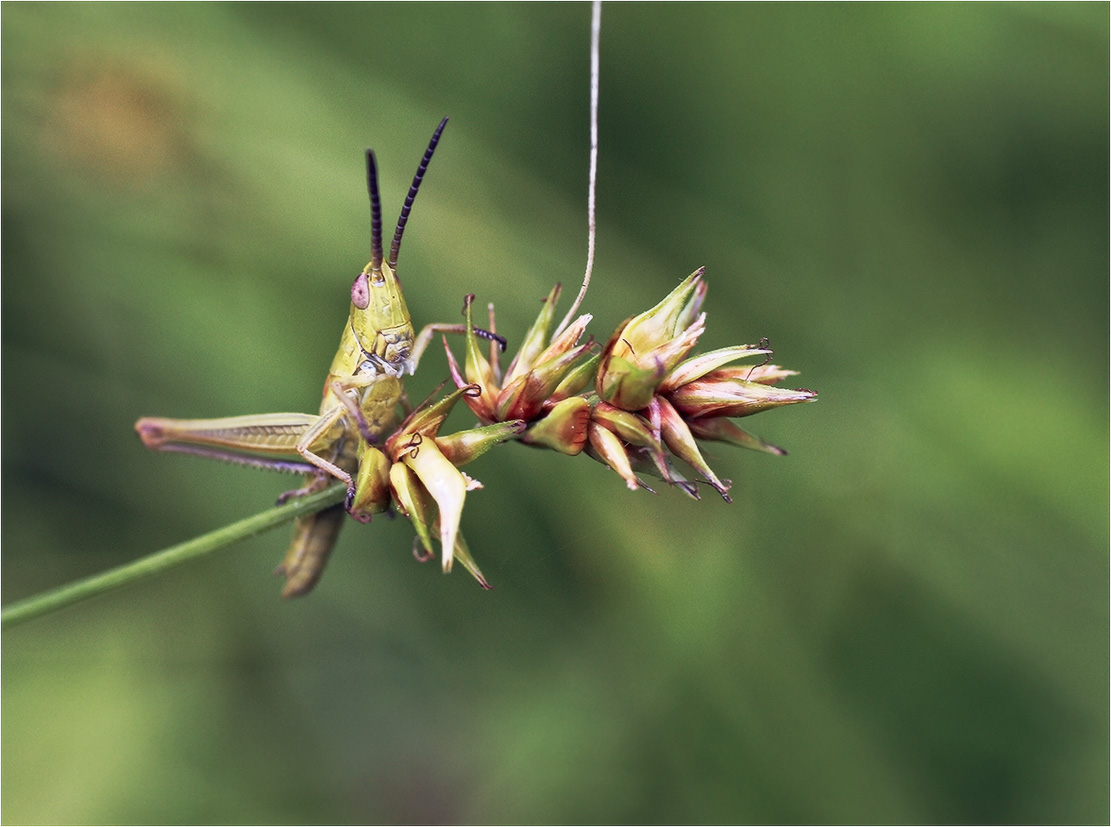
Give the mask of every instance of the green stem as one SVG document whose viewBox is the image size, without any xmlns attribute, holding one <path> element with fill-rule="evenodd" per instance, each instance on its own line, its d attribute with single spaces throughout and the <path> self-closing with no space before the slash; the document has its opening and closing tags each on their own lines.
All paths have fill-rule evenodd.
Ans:
<svg viewBox="0 0 1111 827">
<path fill-rule="evenodd" d="M 301 516 L 318 511 L 342 501 L 345 495 L 345 487 L 337 484 L 322 491 L 265 511 L 240 521 L 102 573 L 50 590 L 0 609 L 0 627 L 5 628 L 63 608 L 83 600 L 149 577 L 186 562 L 203 556 Z"/>
</svg>

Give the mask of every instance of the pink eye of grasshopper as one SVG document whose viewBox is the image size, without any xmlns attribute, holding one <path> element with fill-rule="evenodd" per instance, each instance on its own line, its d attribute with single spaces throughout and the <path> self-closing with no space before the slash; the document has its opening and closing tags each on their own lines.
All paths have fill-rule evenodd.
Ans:
<svg viewBox="0 0 1111 827">
<path fill-rule="evenodd" d="M 369 306 L 370 300 L 368 280 L 366 273 L 360 273 L 354 281 L 351 290 L 351 300 L 353 305 L 360 310 L 364 310 Z"/>
</svg>

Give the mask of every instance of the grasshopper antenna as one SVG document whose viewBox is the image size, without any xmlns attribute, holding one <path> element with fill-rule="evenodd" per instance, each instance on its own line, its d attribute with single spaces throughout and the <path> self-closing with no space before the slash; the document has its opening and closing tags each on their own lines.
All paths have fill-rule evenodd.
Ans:
<svg viewBox="0 0 1111 827">
<path fill-rule="evenodd" d="M 372 245 L 371 266 L 372 272 L 380 273 L 383 258 L 381 207 L 377 179 L 376 159 L 373 150 L 368 148 L 366 152 L 367 178 L 367 184 L 371 207 L 372 227 Z"/>
<path fill-rule="evenodd" d="M 388 263 L 391 269 L 396 269 L 397 262 L 402 236 L 414 201 L 424 176 L 441 135 L 448 121 L 446 116 L 439 124 L 434 133 L 420 163 L 401 211 L 391 247 Z"/>
</svg>

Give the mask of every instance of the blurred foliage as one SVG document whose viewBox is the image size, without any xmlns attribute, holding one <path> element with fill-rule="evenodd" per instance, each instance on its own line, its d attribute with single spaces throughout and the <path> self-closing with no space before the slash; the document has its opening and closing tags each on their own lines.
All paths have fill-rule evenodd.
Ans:
<svg viewBox="0 0 1111 827">
<path fill-rule="evenodd" d="M 413 561 L 404 520 L 347 526 L 328 572 L 312 597 L 283 605 L 268 574 L 286 548 L 284 529 L 134 588 L 4 633 L 3 817 L 6 823 L 711 822 L 1106 822 L 1108 818 L 1108 5 L 615 5 L 603 11 L 598 264 L 587 307 L 599 339 L 704 264 L 710 281 L 705 349 L 766 337 L 820 402 L 752 420 L 752 430 L 792 450 L 784 459 L 722 448 L 710 461 L 734 482 L 734 505 L 630 491 L 601 465 L 507 445 L 474 465 L 486 489 L 469 498 L 463 529 L 495 592 Z M 553 282 L 577 285 L 585 258 L 589 8 L 585 5 L 5 4 L 3 8 L 3 598 L 7 602 L 132 559 L 266 508 L 290 480 L 189 458 L 144 453 L 131 429 L 138 415 L 200 416 L 312 409 L 346 314 L 348 282 L 369 256 L 362 148 L 378 150 L 387 216 L 395 215 L 432 127 L 453 116 L 408 228 L 400 267 L 415 322 L 457 320 L 465 292 L 498 304 L 498 331 L 519 338 Z M 410 386 L 420 399 L 448 374 L 436 347 Z"/>
</svg>

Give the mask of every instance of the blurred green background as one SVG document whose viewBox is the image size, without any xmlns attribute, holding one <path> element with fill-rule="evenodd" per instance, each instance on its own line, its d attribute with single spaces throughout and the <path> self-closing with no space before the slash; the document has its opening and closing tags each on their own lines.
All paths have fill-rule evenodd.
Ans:
<svg viewBox="0 0 1111 827">
<path fill-rule="evenodd" d="M 412 560 L 405 520 L 348 525 L 322 583 L 309 599 L 282 604 L 270 572 L 286 549 L 286 527 L 169 574 L 3 633 L 3 816 L 5 823 L 712 822 L 1107 822 L 1108 810 L 1108 5 L 612 5 L 603 11 L 598 260 L 587 307 L 598 339 L 704 264 L 710 284 L 705 349 L 766 338 L 820 401 L 751 419 L 745 426 L 792 451 L 786 458 L 715 448 L 710 462 L 734 483 L 734 504 L 628 491 L 615 474 L 592 462 L 506 445 L 472 467 L 487 488 L 469 498 L 462 528 L 494 591 Z M 585 262 L 589 5 L 4 4 L 3 11 L 3 598 L 5 603 L 142 556 L 269 507 L 290 479 L 142 449 L 131 428 L 139 415 L 196 417 L 313 409 L 347 312 L 349 281 L 370 255 L 362 148 L 378 150 L 387 219 L 395 215 L 433 126 L 452 116 L 407 231 L 400 267 L 415 323 L 457 320 L 465 292 L 498 302 L 500 331 L 518 340 L 553 282 L 577 285 Z M 448 375 L 438 346 L 409 385 L 418 399 Z"/>
</svg>

